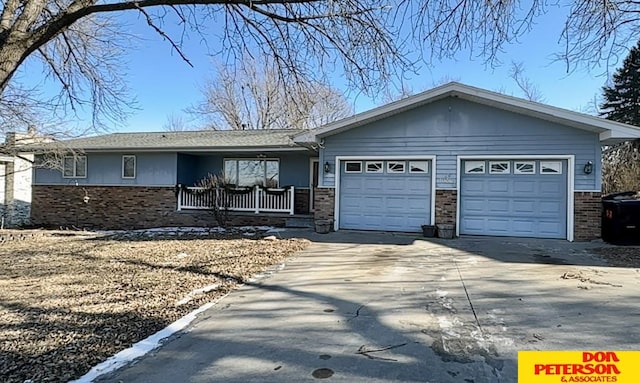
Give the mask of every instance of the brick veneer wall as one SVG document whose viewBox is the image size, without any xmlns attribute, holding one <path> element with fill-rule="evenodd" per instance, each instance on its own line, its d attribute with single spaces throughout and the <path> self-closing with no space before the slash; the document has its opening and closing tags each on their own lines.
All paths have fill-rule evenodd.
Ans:
<svg viewBox="0 0 640 383">
<path fill-rule="evenodd" d="M 314 220 L 329 220 L 333 222 L 335 218 L 334 216 L 335 200 L 335 188 L 314 188 Z"/>
<path fill-rule="evenodd" d="M 95 186 L 33 185 L 31 212 L 31 223 L 36 226 L 53 227 L 68 227 L 73 226 L 81 228 L 104 229 L 129 229 L 168 226 L 218 226 L 211 212 L 201 211 L 188 211 L 176 212 L 177 202 L 174 187 Z M 249 214 L 233 213 L 230 220 L 231 225 L 261 225 L 284 226 L 287 218 L 264 214 Z M 90 198 L 86 204 L 83 199 L 86 195 Z"/>
<path fill-rule="evenodd" d="M 601 237 L 601 214 L 602 208 L 601 197 L 601 193 L 597 192 L 574 192 L 574 239 L 577 241 L 591 240 Z"/>
<path fill-rule="evenodd" d="M 451 190 L 436 190 L 435 203 L 435 216 L 436 224 L 456 224 L 457 194 L 457 190 Z"/>
<path fill-rule="evenodd" d="M 294 191 L 294 214 L 309 214 L 310 193 L 310 189 L 306 189 L 296 188 Z"/>
</svg>

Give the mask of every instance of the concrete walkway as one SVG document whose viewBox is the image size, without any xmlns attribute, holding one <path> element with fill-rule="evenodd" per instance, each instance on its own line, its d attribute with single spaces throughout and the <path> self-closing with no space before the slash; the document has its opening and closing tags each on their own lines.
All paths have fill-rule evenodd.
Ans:
<svg viewBox="0 0 640 383">
<path fill-rule="evenodd" d="M 289 262 L 283 270 L 255 284 L 247 285 L 225 298 L 207 312 L 187 331 L 136 363 L 98 381 L 105 382 L 308 382 L 320 380 L 335 382 L 516 382 L 517 350 L 577 349 L 636 349 L 640 343 L 640 272 L 636 269 L 606 267 L 588 252 L 590 244 L 572 244 L 565 241 L 483 238 L 424 241 L 414 237 L 375 233 L 340 232 L 316 237 L 312 245 Z"/>
</svg>

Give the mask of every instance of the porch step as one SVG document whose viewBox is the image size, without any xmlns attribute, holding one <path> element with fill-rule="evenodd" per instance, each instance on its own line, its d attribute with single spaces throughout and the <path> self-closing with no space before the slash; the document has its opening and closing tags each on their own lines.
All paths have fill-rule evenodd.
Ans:
<svg viewBox="0 0 640 383">
<path fill-rule="evenodd" d="M 312 217 L 290 217 L 292 218 L 287 218 L 285 222 L 285 227 L 290 228 L 313 228 L 314 226 L 314 221 Z"/>
</svg>

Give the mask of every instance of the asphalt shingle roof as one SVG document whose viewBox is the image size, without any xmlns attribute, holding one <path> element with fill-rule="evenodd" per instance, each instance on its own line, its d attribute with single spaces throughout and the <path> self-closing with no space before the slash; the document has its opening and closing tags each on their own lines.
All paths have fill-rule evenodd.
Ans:
<svg viewBox="0 0 640 383">
<path fill-rule="evenodd" d="M 253 148 L 279 148 L 300 147 L 290 138 L 304 130 L 292 130 L 247 130 L 243 131 L 233 130 L 216 131 L 212 130 L 176 132 L 122 133 L 116 133 L 90 137 L 67 140 L 59 143 L 70 149 L 87 150 L 108 150 L 131 149 L 150 150 L 154 149 L 163 150 L 180 149 L 178 150 Z"/>
</svg>

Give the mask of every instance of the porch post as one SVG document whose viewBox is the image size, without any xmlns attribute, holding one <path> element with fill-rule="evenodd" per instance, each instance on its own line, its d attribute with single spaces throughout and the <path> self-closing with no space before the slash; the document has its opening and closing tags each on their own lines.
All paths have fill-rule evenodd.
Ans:
<svg viewBox="0 0 640 383">
<path fill-rule="evenodd" d="M 180 184 L 178 184 L 178 192 L 177 199 L 178 197 L 177 206 L 177 211 L 181 211 L 182 209 L 182 188 Z"/>
<path fill-rule="evenodd" d="M 258 214 L 260 211 L 260 187 L 257 185 L 254 186 L 255 202 L 255 214 Z"/>
<path fill-rule="evenodd" d="M 295 193 L 294 186 L 291 186 L 290 190 L 289 191 L 290 203 L 289 214 L 292 215 L 294 214 L 295 204 Z"/>
</svg>

